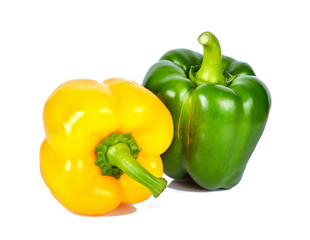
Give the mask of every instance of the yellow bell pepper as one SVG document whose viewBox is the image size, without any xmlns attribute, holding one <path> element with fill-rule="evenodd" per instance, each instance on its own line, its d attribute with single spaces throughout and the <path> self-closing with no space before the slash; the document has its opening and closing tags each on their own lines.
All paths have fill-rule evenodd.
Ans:
<svg viewBox="0 0 310 240">
<path fill-rule="evenodd" d="M 67 81 L 59 86 L 48 99 L 44 107 L 43 119 L 46 136 L 41 146 L 40 153 L 40 169 L 44 181 L 56 199 L 64 206 L 72 211 L 83 214 L 92 215 L 104 214 L 114 209 L 121 203 L 137 203 L 145 200 L 153 194 L 155 198 L 163 191 L 167 184 L 166 180 L 162 178 L 163 168 L 160 156 L 170 145 L 173 137 L 173 124 L 171 115 L 163 103 L 151 92 L 135 82 L 118 78 L 106 80 L 102 83 L 92 80 L 84 79 Z"/>
</svg>

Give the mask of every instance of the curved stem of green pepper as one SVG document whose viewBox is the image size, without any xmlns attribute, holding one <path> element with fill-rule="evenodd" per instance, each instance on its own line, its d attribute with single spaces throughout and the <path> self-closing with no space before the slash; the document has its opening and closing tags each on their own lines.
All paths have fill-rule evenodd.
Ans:
<svg viewBox="0 0 310 240">
<path fill-rule="evenodd" d="M 192 68 L 189 74 L 190 79 L 198 85 L 205 83 L 217 84 L 223 82 L 225 79 L 222 72 L 222 58 L 220 45 L 218 40 L 215 35 L 210 32 L 204 32 L 199 36 L 198 40 L 201 45 L 203 45 L 204 53 L 203 57 L 203 61 L 198 71 L 194 72 L 196 69 Z"/>
</svg>

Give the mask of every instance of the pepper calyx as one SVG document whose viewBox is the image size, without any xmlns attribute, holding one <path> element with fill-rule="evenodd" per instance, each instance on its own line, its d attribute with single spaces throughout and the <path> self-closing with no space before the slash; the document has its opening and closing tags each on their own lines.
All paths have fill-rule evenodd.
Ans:
<svg viewBox="0 0 310 240">
<path fill-rule="evenodd" d="M 109 148 L 110 147 L 119 143 L 124 143 L 128 145 L 130 152 L 131 156 L 136 159 L 141 149 L 138 145 L 133 137 L 132 137 L 131 133 L 126 134 L 122 133 L 113 133 L 99 143 L 96 147 L 96 160 L 95 164 L 101 169 L 101 174 L 104 176 L 111 176 L 117 178 L 115 179 L 119 179 L 122 174 L 124 173 L 119 167 L 112 165 L 112 163 L 108 160 L 107 155 L 106 155 Z"/>
</svg>

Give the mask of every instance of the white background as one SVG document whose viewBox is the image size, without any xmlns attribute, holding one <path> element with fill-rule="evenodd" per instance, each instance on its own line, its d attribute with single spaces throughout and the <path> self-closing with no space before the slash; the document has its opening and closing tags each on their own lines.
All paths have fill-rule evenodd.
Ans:
<svg viewBox="0 0 310 240">
<path fill-rule="evenodd" d="M 30 1 L 1 0 L 0 5 L 0 153 L 1 160 L 0 175 L 0 217 L 2 221 L 0 228 L 0 239 L 194 239 L 295 239 L 310 239 L 310 199 L 309 195 L 310 175 L 310 126 L 310 90 L 309 57 L 310 27 L 309 6 L 306 1 L 160 1 Z M 124 77 L 141 83 L 148 68 L 170 49 L 183 47 L 203 52 L 197 40 L 199 34 L 207 30 L 213 32 L 220 40 L 223 54 L 248 62 L 254 69 L 256 73 L 268 86 L 272 97 L 272 109 L 265 131 L 248 165 L 241 182 L 235 188 L 225 191 L 207 192 L 190 185 L 183 185 L 168 178 L 170 185 L 157 200 L 152 197 L 145 202 L 131 206 L 127 204 L 104 216 L 90 217 L 76 215 L 63 208 L 52 196 L 42 180 L 39 169 L 39 148 L 44 136 L 42 112 L 45 101 L 55 88 L 64 81 L 77 78 L 90 78 L 100 81 L 112 77 Z"/>
</svg>

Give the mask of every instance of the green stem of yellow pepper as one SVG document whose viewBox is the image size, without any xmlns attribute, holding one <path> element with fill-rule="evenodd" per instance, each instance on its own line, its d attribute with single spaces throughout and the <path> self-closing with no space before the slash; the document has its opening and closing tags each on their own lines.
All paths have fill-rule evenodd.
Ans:
<svg viewBox="0 0 310 240">
<path fill-rule="evenodd" d="M 118 143 L 109 147 L 106 154 L 108 161 L 114 166 L 118 167 L 130 177 L 141 184 L 148 188 L 152 193 L 154 197 L 158 197 L 165 188 L 167 184 L 166 180 L 162 178 L 157 178 L 141 166 L 136 160 L 130 153 L 130 150 L 127 144 L 123 143 Z"/>
<path fill-rule="evenodd" d="M 163 178 L 158 178 L 154 176 L 139 164 L 136 160 L 138 155 L 141 150 L 134 139 L 131 134 L 117 133 L 113 133 L 99 143 L 96 148 L 96 164 L 101 170 L 102 176 L 111 176 L 117 179 L 124 173 L 136 181 L 148 188 L 152 193 L 154 197 L 158 197 L 165 188 L 168 182 Z"/>
</svg>

